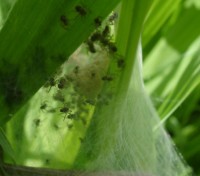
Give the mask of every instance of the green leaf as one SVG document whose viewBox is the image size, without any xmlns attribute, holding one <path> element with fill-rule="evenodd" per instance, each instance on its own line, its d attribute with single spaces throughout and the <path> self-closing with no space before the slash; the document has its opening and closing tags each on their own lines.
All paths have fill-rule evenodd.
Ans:
<svg viewBox="0 0 200 176">
<path fill-rule="evenodd" d="M 12 159 L 15 163 L 16 158 L 15 160 L 15 153 L 12 147 L 5 134 L 2 128 L 0 126 L 0 145 L 3 149 L 3 150 L 7 156 L 8 155 L 11 159 L 12 157 Z"/>
<path fill-rule="evenodd" d="M 12 116 L 52 75 L 61 64 L 65 62 L 72 53 L 89 35 L 95 28 L 94 19 L 97 17 L 105 18 L 117 4 L 120 0 L 107 1 L 109 0 L 98 0 L 94 3 L 89 0 L 85 0 L 83 5 L 87 12 L 85 17 L 79 15 L 74 9 L 77 4 L 81 2 L 63 0 L 59 1 L 51 0 L 35 1 L 17 0 L 14 6 L 0 33 L 0 78 L 3 80 L 0 86 L 0 110 L 1 108 L 0 124 L 2 125 L 9 120 Z M 64 14 L 68 20 L 69 24 L 66 27 L 60 17 Z"/>
<path fill-rule="evenodd" d="M 177 12 L 179 9 L 179 7 L 181 0 L 167 0 L 165 1 L 155 0 L 152 6 L 145 22 L 143 36 L 143 46 L 145 47 L 150 41 L 153 37 L 160 29 L 163 25 L 169 18 L 173 13 L 177 13 Z"/>
<path fill-rule="evenodd" d="M 198 24 L 200 24 L 200 20 L 199 16 L 200 12 L 199 10 L 193 7 L 184 7 L 177 18 L 176 23 L 170 27 L 164 36 L 157 42 L 155 46 L 152 50 L 148 55 L 145 61 L 144 66 L 144 77 L 146 81 L 146 85 L 152 97 L 157 103 L 156 105 L 161 118 L 166 120 L 180 105 L 191 93 L 199 83 L 200 64 L 199 61 L 199 37 Z M 195 22 L 188 27 L 186 23 L 195 18 Z"/>
</svg>

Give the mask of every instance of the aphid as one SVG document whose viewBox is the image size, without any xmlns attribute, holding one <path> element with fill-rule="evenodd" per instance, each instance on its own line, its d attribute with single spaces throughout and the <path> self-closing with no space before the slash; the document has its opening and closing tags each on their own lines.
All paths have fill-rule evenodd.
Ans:
<svg viewBox="0 0 200 176">
<path fill-rule="evenodd" d="M 85 103 L 89 104 L 93 106 L 95 106 L 96 101 L 91 99 L 87 99 L 86 101 L 85 99 Z"/>
<path fill-rule="evenodd" d="M 60 109 L 60 112 L 64 113 L 68 113 L 69 109 L 68 107 L 64 107 Z"/>
<path fill-rule="evenodd" d="M 59 128 L 59 126 L 55 123 L 54 122 L 53 126 L 55 130 L 58 130 Z"/>
<path fill-rule="evenodd" d="M 65 100 L 64 96 L 59 90 L 57 93 L 53 95 L 53 99 L 57 101 L 64 102 Z"/>
<path fill-rule="evenodd" d="M 125 64 L 125 63 L 124 59 L 118 59 L 117 64 L 118 68 L 124 68 Z"/>
<path fill-rule="evenodd" d="M 73 78 L 71 76 L 67 75 L 65 77 L 67 81 L 72 82 L 73 82 Z M 77 65 L 76 67 L 78 67 Z"/>
<path fill-rule="evenodd" d="M 110 33 L 110 29 L 108 25 L 107 24 L 102 32 L 102 35 L 105 39 Z"/>
<path fill-rule="evenodd" d="M 112 25 L 118 17 L 118 13 L 114 12 L 111 16 L 109 16 L 108 20 Z"/>
<path fill-rule="evenodd" d="M 72 129 L 73 125 L 74 124 L 67 124 L 68 129 Z"/>
<path fill-rule="evenodd" d="M 34 122 L 36 127 L 40 126 L 41 120 L 39 119 L 34 119 Z"/>
<path fill-rule="evenodd" d="M 87 42 L 87 43 L 89 50 L 91 53 L 96 53 L 96 50 L 94 46 L 93 41 L 92 43 L 89 39 Z"/>
<path fill-rule="evenodd" d="M 51 77 L 49 80 L 49 82 L 51 86 L 55 86 L 56 83 L 54 78 Z"/>
<path fill-rule="evenodd" d="M 91 78 L 93 78 L 97 75 L 96 74 L 95 72 L 91 72 Z"/>
<path fill-rule="evenodd" d="M 76 116 L 76 114 L 72 114 L 70 113 L 67 117 L 67 118 L 72 119 L 74 119 Z"/>
<path fill-rule="evenodd" d="M 40 110 L 42 110 L 42 111 L 46 109 L 47 108 L 47 104 L 48 103 L 44 102 L 40 105 Z"/>
<path fill-rule="evenodd" d="M 102 21 L 100 17 L 98 17 L 94 19 L 94 22 L 96 27 L 100 27 L 102 23 Z"/>
<path fill-rule="evenodd" d="M 61 15 L 60 18 L 60 20 L 62 24 L 65 28 L 69 25 L 69 21 L 65 15 Z"/>
<path fill-rule="evenodd" d="M 81 5 L 77 5 L 76 7 L 75 5 L 75 9 L 77 13 L 81 16 L 86 16 L 87 14 L 87 10 L 83 7 Z"/>
<path fill-rule="evenodd" d="M 93 43 L 94 42 L 100 40 L 102 36 L 100 32 L 97 32 L 93 33 L 90 39 Z"/>
<path fill-rule="evenodd" d="M 72 71 L 77 75 L 79 72 L 79 66 L 75 66 L 74 70 Z"/>
<path fill-rule="evenodd" d="M 101 44 L 105 45 L 103 46 L 108 46 L 110 42 L 107 38 L 102 37 L 100 40 Z"/>
<path fill-rule="evenodd" d="M 57 85 L 59 89 L 63 89 L 64 88 L 66 84 L 66 80 L 63 78 L 62 78 L 58 81 L 58 85 Z"/>
<path fill-rule="evenodd" d="M 70 109 L 65 105 L 64 107 L 60 108 L 60 112 L 64 114 L 65 114 L 64 118 L 65 120 L 65 116 L 66 117 L 68 112 L 69 112 Z"/>
<path fill-rule="evenodd" d="M 112 81 L 113 79 L 113 77 L 106 75 L 107 76 L 103 76 L 102 79 L 104 81 Z"/>
<path fill-rule="evenodd" d="M 56 109 L 54 108 L 52 108 L 48 110 L 48 113 L 55 113 L 56 111 Z"/>
<path fill-rule="evenodd" d="M 48 92 L 52 89 L 51 88 L 55 86 L 56 84 L 56 82 L 54 78 L 52 77 L 51 76 L 45 85 L 45 87 L 49 87 L 49 91 Z"/>
<path fill-rule="evenodd" d="M 117 48 L 114 43 L 110 42 L 108 45 L 108 47 L 109 51 L 114 53 L 117 52 Z"/>
</svg>

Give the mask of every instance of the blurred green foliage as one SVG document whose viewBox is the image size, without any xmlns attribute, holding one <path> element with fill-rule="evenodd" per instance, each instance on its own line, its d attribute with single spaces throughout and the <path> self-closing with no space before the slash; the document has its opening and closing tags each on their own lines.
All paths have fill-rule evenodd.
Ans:
<svg viewBox="0 0 200 176">
<path fill-rule="evenodd" d="M 199 31 L 200 27 L 200 5 L 199 1 L 191 0 L 185 1 L 166 1 L 156 5 L 145 24 L 147 28 L 144 27 L 144 31 L 143 35 L 144 39 L 144 78 L 146 87 L 160 115 L 162 122 L 166 127 L 178 148 L 190 166 L 194 167 L 194 171 L 198 174 L 200 173 L 199 167 L 200 161 L 200 142 L 199 138 L 200 108 L 199 104 L 200 100 L 200 56 L 200 35 Z M 162 12 L 160 11 L 159 4 L 162 4 Z M 159 21 L 154 22 L 154 20 L 159 19 Z M 155 33 L 153 29 L 157 30 Z"/>
</svg>

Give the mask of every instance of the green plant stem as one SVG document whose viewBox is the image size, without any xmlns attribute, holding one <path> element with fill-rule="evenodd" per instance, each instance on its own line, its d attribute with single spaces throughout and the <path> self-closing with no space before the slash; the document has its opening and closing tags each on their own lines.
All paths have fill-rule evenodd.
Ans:
<svg viewBox="0 0 200 176">
<path fill-rule="evenodd" d="M 120 54 L 125 54 L 125 58 L 126 66 L 119 77 L 115 79 L 115 83 L 110 85 L 117 85 L 114 91 L 112 86 L 105 86 L 102 91 L 102 94 L 106 94 L 106 91 L 111 90 L 113 91 L 114 96 L 111 103 L 107 106 L 102 107 L 101 105 L 97 105 L 88 131 L 86 135 L 85 140 L 81 148 L 74 165 L 75 169 L 106 169 L 114 169 L 118 170 L 120 167 L 130 169 L 126 163 L 123 163 L 123 159 L 127 154 L 128 151 L 119 151 L 115 154 L 119 158 L 113 163 L 106 164 L 112 157 L 112 150 L 118 150 L 112 148 L 117 146 L 116 142 L 118 141 L 118 135 L 125 135 L 128 131 L 120 133 L 119 126 L 124 123 L 125 117 L 117 115 L 116 113 L 119 112 L 120 105 L 123 106 L 123 98 L 125 98 L 129 87 L 137 51 L 138 44 L 142 29 L 142 26 L 150 5 L 150 1 L 123 1 L 121 15 L 119 23 L 119 29 L 117 33 L 117 45 L 119 49 Z M 113 66 L 112 63 L 109 70 L 112 72 Z M 106 161 L 98 159 L 104 157 Z M 127 23 L 122 20 L 126 19 Z M 110 162 L 114 162 L 113 160 Z"/>
<path fill-rule="evenodd" d="M 143 0 L 145 1 L 137 1 L 133 2 L 131 7 L 133 8 L 128 12 L 133 13 L 129 15 L 131 16 L 129 20 L 130 25 L 130 29 L 126 29 L 126 26 L 123 26 L 119 25 L 119 30 L 117 36 L 117 43 L 121 43 L 120 48 L 123 43 L 127 43 L 126 48 L 125 50 L 121 48 L 122 53 L 125 53 L 125 56 L 126 68 L 122 73 L 118 87 L 118 95 L 122 95 L 123 92 L 127 92 L 132 74 L 136 56 L 138 47 L 139 40 L 143 29 L 143 24 L 146 16 L 151 5 L 152 1 L 147 1 Z M 122 6 L 122 9 L 121 14 L 125 13 L 127 5 L 126 6 Z M 123 37 L 125 32 L 128 32 L 127 36 L 129 36 L 123 40 Z M 127 42 L 123 41 L 126 39 L 128 38 Z"/>
</svg>

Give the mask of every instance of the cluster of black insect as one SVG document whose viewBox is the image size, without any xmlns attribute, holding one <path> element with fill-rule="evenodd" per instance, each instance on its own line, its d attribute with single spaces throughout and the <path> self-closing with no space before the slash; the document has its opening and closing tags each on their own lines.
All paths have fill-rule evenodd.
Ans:
<svg viewBox="0 0 200 176">
<path fill-rule="evenodd" d="M 46 116 L 53 115 L 51 119 L 49 120 L 53 130 L 57 131 L 61 128 L 66 128 L 70 131 L 77 128 L 76 124 L 81 124 L 83 128 L 87 128 L 88 123 L 89 119 L 89 115 L 92 109 L 97 105 L 101 106 L 105 106 L 109 105 L 113 97 L 113 92 L 104 92 L 98 93 L 95 97 L 91 97 L 87 96 L 80 92 L 81 86 L 77 80 L 81 78 L 81 74 L 82 66 L 77 64 L 72 69 L 71 73 L 57 73 L 47 79 L 45 84 L 43 87 L 43 92 L 45 92 L 49 99 L 44 99 L 42 98 L 38 108 L 39 113 Z M 104 22 L 102 17 L 98 16 L 92 20 L 92 24 L 95 29 L 94 31 L 84 43 L 83 45 L 89 55 L 95 56 L 95 54 L 101 53 L 102 50 L 107 52 L 107 53 L 113 60 L 118 70 L 125 68 L 125 62 L 123 57 L 118 54 L 118 49 L 113 39 L 112 28 L 114 23 L 117 18 L 117 13 L 112 13 Z M 103 83 L 101 84 L 110 86 L 114 82 L 116 75 L 108 73 L 100 76 L 100 81 Z M 86 18 L 89 13 L 88 9 L 81 5 L 76 5 L 74 8 L 75 15 Z M 62 29 L 68 30 L 71 22 L 68 16 L 64 14 L 61 14 L 59 19 L 58 19 Z M 17 82 L 10 77 L 8 86 L 6 85 L 8 92 L 15 84 L 15 90 L 12 90 L 13 94 L 10 95 L 14 96 L 21 96 L 20 90 L 16 89 Z M 34 118 L 33 123 L 35 130 L 39 130 L 46 120 L 46 118 L 40 117 Z M 95 84 L 95 81 L 92 83 L 99 75 L 94 68 L 88 76 L 91 84 Z M 40 54 L 40 57 L 34 56 L 40 58 L 44 57 L 43 50 L 37 47 L 36 52 Z M 64 60 L 64 55 L 59 55 L 58 57 L 52 56 L 53 59 L 57 59 Z M 45 165 L 51 164 L 51 160 L 47 157 L 44 161 Z M 84 141 L 84 137 L 80 136 L 77 136 L 77 140 L 79 140 L 82 144 Z M 42 64 L 40 60 L 34 59 L 40 64 L 38 67 L 39 69 Z M 13 99 L 13 97 L 8 97 L 8 99 Z"/>
<path fill-rule="evenodd" d="M 77 88 L 81 88 L 81 85 L 77 85 L 77 80 L 80 73 L 80 66 L 74 66 L 72 73 L 61 75 L 63 76 L 58 76 L 50 77 L 47 81 L 44 86 L 44 90 L 50 95 L 54 95 L 49 97 L 48 101 L 43 101 L 42 99 L 41 103 L 38 108 L 41 113 L 47 113 L 45 114 L 54 113 L 61 116 L 60 120 L 62 119 L 64 124 L 66 121 L 66 126 L 70 131 L 74 126 L 74 121 L 78 121 L 82 123 L 84 127 L 85 126 L 86 126 L 88 122 L 88 115 L 90 111 L 90 107 L 94 107 L 98 102 L 102 105 L 108 105 L 110 100 L 111 100 L 111 95 L 104 95 L 98 94 L 95 98 L 91 98 L 87 97 L 79 92 Z M 102 77 L 102 81 L 108 82 L 112 81 L 113 77 L 106 75 Z M 34 123 L 36 127 L 40 126 L 41 125 L 41 121 L 39 118 L 34 120 Z M 56 101 L 58 105 L 59 106 L 53 107 L 52 108 L 51 101 Z M 91 72 L 91 78 L 90 76 L 91 81 L 96 75 L 96 72 Z M 59 128 L 57 124 L 54 124 L 55 130 Z"/>
<path fill-rule="evenodd" d="M 90 52 L 92 53 L 96 53 L 97 51 L 95 47 L 95 45 L 101 46 L 101 48 L 106 48 L 108 52 L 112 53 L 116 53 L 117 52 L 117 48 L 114 42 L 112 42 L 112 39 L 110 25 L 108 22 L 106 25 L 102 25 L 102 21 L 101 17 L 98 17 L 94 19 L 94 24 L 96 28 L 95 32 L 92 34 L 86 42 L 87 45 Z"/>
<path fill-rule="evenodd" d="M 81 5 L 76 5 L 74 8 L 75 11 L 79 16 L 84 17 L 88 14 L 88 10 L 84 7 Z M 65 15 L 63 13 L 61 16 L 60 14 L 60 19 L 61 23 L 65 30 L 66 28 L 67 30 L 68 25 L 69 27 L 70 22 L 69 18 Z"/>
<path fill-rule="evenodd" d="M 74 121 L 79 121 L 85 126 L 87 125 L 88 117 L 91 107 L 93 107 L 97 104 L 108 105 L 112 97 L 112 93 L 99 94 L 94 98 L 90 98 L 79 92 L 79 89 L 81 89 L 81 85 L 78 86 L 77 79 L 80 79 L 80 74 L 81 66 L 77 65 L 73 67 L 72 73 L 64 74 L 60 74 L 63 76 L 58 76 L 58 73 L 48 79 L 45 84 L 44 87 L 49 95 L 53 92 L 52 101 L 56 101 L 58 105 L 57 107 L 51 107 L 50 101 L 42 101 L 39 107 L 40 113 L 53 113 L 60 114 L 63 120 L 63 122 L 67 121 L 66 127 L 71 130 L 74 126 Z M 118 50 L 116 45 L 113 41 L 113 35 L 112 37 L 111 27 L 114 23 L 117 17 L 117 13 L 114 13 L 104 21 L 99 17 L 94 18 L 93 23 L 95 30 L 91 35 L 85 42 L 86 47 L 91 54 L 100 53 L 102 50 L 107 51 L 108 55 L 111 55 L 115 57 L 115 62 L 117 63 L 117 67 L 121 69 L 125 66 L 124 58 L 118 54 Z M 74 9 L 78 16 L 84 17 L 88 15 L 88 10 L 84 7 L 80 5 L 76 5 Z M 113 76 L 107 74 L 101 76 L 101 81 L 108 84 L 114 80 Z M 66 30 L 69 25 L 69 19 L 65 15 L 61 15 L 60 18 L 62 25 Z M 97 73 L 96 74 L 95 70 L 90 73 L 89 79 L 92 80 L 96 77 Z M 39 118 L 34 120 L 35 126 L 41 126 L 41 121 Z M 57 130 L 59 127 L 55 122 L 53 127 Z M 80 142 L 84 141 L 80 136 Z"/>
<path fill-rule="evenodd" d="M 85 126 L 87 123 L 87 119 L 86 121 L 85 116 L 89 111 L 87 105 L 95 105 L 95 103 L 92 103 L 93 101 L 86 98 L 78 93 L 75 88 L 75 84 L 76 78 L 67 74 L 60 77 L 56 76 L 49 78 L 44 86 L 44 87 L 48 93 L 51 93 L 51 91 L 55 92 L 52 97 L 52 101 L 56 101 L 59 105 L 59 107 L 57 107 L 53 108 L 48 101 L 44 101 L 41 103 L 39 108 L 41 112 L 50 113 L 59 113 L 63 118 L 63 122 L 66 118 L 67 119 L 71 121 L 76 120 L 80 120 Z M 75 66 L 73 71 L 75 75 L 79 73 L 79 67 Z M 68 122 L 67 127 L 70 129 L 74 126 Z M 40 122 L 39 124 L 37 120 L 37 123 L 39 126 Z M 34 121 L 35 123 L 36 125 L 36 121 Z"/>
<path fill-rule="evenodd" d="M 116 44 L 112 41 L 113 35 L 112 37 L 111 31 L 111 27 L 115 22 L 116 18 L 117 20 L 118 15 L 117 13 L 113 13 L 113 14 L 109 16 L 107 20 L 104 21 L 107 21 L 103 23 L 101 17 L 96 17 L 94 20 L 94 24 L 96 28 L 96 29 L 92 35 L 90 36 L 86 42 L 88 49 L 90 52 L 91 53 L 96 53 L 97 51 L 98 50 L 94 47 L 97 46 L 99 49 L 99 47 L 104 50 L 106 49 L 108 53 L 115 57 L 117 61 L 117 67 L 121 69 L 125 67 L 125 63 L 124 59 L 121 55 L 117 53 L 118 51 Z M 107 80 L 105 81 L 111 80 L 110 78 L 106 77 L 105 76 L 103 80 Z"/>
<path fill-rule="evenodd" d="M 93 22 L 96 29 L 94 33 L 89 37 L 85 43 L 87 44 L 88 49 L 90 53 L 97 53 L 96 44 L 99 46 L 99 45 L 105 49 L 107 49 L 111 54 L 116 53 L 117 53 L 118 50 L 115 43 L 112 40 L 112 38 L 110 26 L 113 25 L 118 17 L 118 15 L 115 11 L 113 14 L 108 17 L 108 19 L 104 20 L 107 22 L 103 24 L 102 17 L 98 17 L 94 18 Z M 74 7 L 74 11 L 76 12 L 78 16 L 85 17 L 88 15 L 89 11 L 84 5 L 81 5 L 79 4 Z M 66 30 L 69 25 L 69 18 L 65 15 L 61 14 L 60 19 L 62 25 Z M 118 59 L 117 64 L 119 68 L 124 68 L 125 64 L 123 57 L 119 57 L 118 55 Z"/>
</svg>

